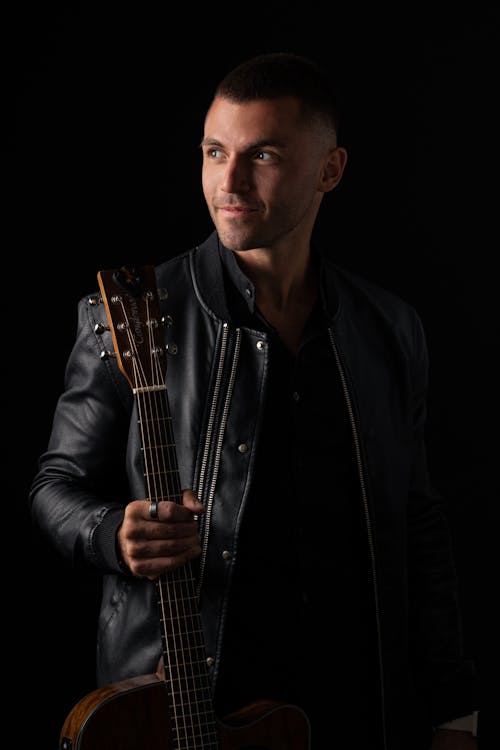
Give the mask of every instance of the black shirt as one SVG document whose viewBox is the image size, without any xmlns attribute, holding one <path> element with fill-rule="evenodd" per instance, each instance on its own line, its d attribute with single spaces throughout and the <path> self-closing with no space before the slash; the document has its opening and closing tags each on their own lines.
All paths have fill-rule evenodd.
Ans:
<svg viewBox="0 0 500 750">
<path fill-rule="evenodd" d="M 269 368 L 264 417 L 259 441 L 255 474 L 242 525 L 231 593 L 219 682 L 221 707 L 228 710 L 261 698 L 283 699 L 301 705 L 319 727 L 322 715 L 329 719 L 332 701 L 341 707 L 343 722 L 354 704 L 359 718 L 361 693 L 372 689 L 373 635 L 373 620 L 365 522 L 363 516 L 351 426 L 328 329 L 328 319 L 320 294 L 305 328 L 298 354 L 294 357 L 256 307 L 254 287 L 238 266 L 233 253 L 220 247 L 228 303 L 234 324 L 249 326 L 267 333 L 269 349 Z"/>
</svg>

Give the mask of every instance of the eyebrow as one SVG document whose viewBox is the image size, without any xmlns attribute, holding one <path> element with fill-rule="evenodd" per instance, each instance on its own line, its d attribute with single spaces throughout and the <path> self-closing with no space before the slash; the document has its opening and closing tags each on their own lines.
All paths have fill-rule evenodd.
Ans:
<svg viewBox="0 0 500 750">
<path fill-rule="evenodd" d="M 274 147 L 282 149 L 286 149 L 286 144 L 278 140 L 266 140 L 262 139 L 248 144 L 244 151 L 252 151 L 261 148 L 265 148 Z M 217 139 L 212 137 L 205 137 L 200 143 L 200 147 L 213 146 L 224 147 L 223 143 Z"/>
</svg>

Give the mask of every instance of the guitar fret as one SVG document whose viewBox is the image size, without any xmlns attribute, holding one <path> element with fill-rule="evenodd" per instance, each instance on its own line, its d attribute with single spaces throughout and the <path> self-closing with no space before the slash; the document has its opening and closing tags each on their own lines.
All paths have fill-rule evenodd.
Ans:
<svg viewBox="0 0 500 750">
<path fill-rule="evenodd" d="M 148 471 L 144 472 L 144 476 L 147 477 L 161 477 L 166 475 L 172 477 L 170 476 L 174 476 L 178 473 L 176 469 L 165 469 L 161 470 L 159 469 L 156 471 Z"/>
<path fill-rule="evenodd" d="M 197 635 L 199 639 L 198 642 L 192 643 L 183 635 L 173 639 L 168 638 L 164 653 L 168 653 L 168 655 L 174 657 L 179 655 L 185 657 L 186 652 L 193 651 L 203 652 L 203 648 L 201 637 L 201 630 Z M 191 664 L 198 664 L 205 663 L 205 657 L 204 652 L 199 655 L 194 655 L 194 661 L 189 657 L 187 661 Z"/>
<path fill-rule="evenodd" d="M 210 750 L 213 748 L 219 748 L 217 734 L 215 733 L 211 736 L 206 736 L 204 731 L 203 733 L 192 737 L 192 740 L 200 744 L 192 744 L 189 738 L 181 738 L 177 744 L 175 750 L 196 750 L 196 748 L 202 747 L 206 750 Z"/>
<path fill-rule="evenodd" d="M 197 707 L 204 706 L 204 711 L 197 710 L 198 715 L 202 713 L 206 716 L 208 716 L 213 712 L 212 701 L 212 697 L 209 684 L 207 683 L 203 689 L 204 695 L 200 696 L 200 690 L 195 687 L 188 688 L 182 685 L 181 681 L 175 679 L 168 682 L 179 682 L 180 684 L 175 688 L 176 692 L 171 695 L 171 705 L 184 705 L 185 701 L 188 700 L 190 704 L 196 705 Z"/>
<path fill-rule="evenodd" d="M 194 692 L 199 689 L 201 691 L 210 691 L 210 684 L 207 664 L 205 659 L 201 660 L 196 660 L 194 663 L 190 660 L 185 661 L 185 654 L 176 649 L 171 652 L 167 650 L 162 651 L 164 655 L 168 654 L 172 659 L 168 663 L 168 680 L 178 682 L 183 684 L 186 691 L 191 690 Z M 176 660 L 179 655 L 181 660 Z M 202 681 L 198 684 L 200 677 Z"/>
<path fill-rule="evenodd" d="M 170 450 L 174 451 L 176 447 L 175 443 L 164 443 L 160 441 L 156 441 L 149 445 L 147 444 L 140 449 L 144 452 L 155 450 Z M 174 455 L 172 452 L 172 458 Z"/>
<path fill-rule="evenodd" d="M 183 502 L 182 501 L 182 493 L 169 492 L 167 491 L 165 495 L 164 493 L 155 491 L 150 499 L 154 499 L 158 502 L 163 501 L 171 501 L 179 503 Z"/>
<path fill-rule="evenodd" d="M 206 668 L 206 661 L 204 653 L 194 659 L 194 660 L 190 658 L 186 659 L 186 651 L 184 648 L 178 647 L 174 644 L 169 644 L 169 647 L 164 649 L 163 654 L 171 657 L 180 656 L 184 658 L 189 665 L 193 667 L 203 665 L 204 669 Z M 204 647 L 201 642 L 196 644 L 194 648 L 199 651 L 203 651 Z"/>
<path fill-rule="evenodd" d="M 151 424 L 155 425 L 164 424 L 168 424 L 172 422 L 172 417 L 168 414 L 166 415 L 155 415 L 143 416 L 137 420 L 139 424 Z"/>
<path fill-rule="evenodd" d="M 168 622 L 174 625 L 185 626 L 189 626 L 192 616 L 190 613 L 176 612 L 172 611 L 168 613 L 167 618 Z M 191 634 L 196 635 L 202 635 L 202 630 L 200 625 L 196 628 L 191 628 Z M 161 621 L 165 623 L 165 618 L 161 616 Z"/>
<path fill-rule="evenodd" d="M 206 724 L 206 719 L 210 720 L 212 713 L 210 706 L 210 702 L 207 698 L 207 708 L 204 710 L 198 710 L 198 704 L 197 707 L 196 716 L 204 719 L 204 723 Z M 190 725 L 189 717 L 187 718 L 180 716 L 182 717 L 178 717 L 178 724 L 187 727 L 191 726 Z M 172 707 L 177 707 L 182 704 L 176 702 Z M 216 728 L 216 723 L 214 720 L 214 732 Z M 196 728 L 199 730 L 199 727 Z"/>
<path fill-rule="evenodd" d="M 169 455 L 174 459 L 176 446 L 173 436 L 168 434 L 163 430 L 157 428 L 153 429 L 143 422 L 141 422 L 141 428 L 143 428 L 143 440 L 142 451 L 152 448 L 159 448 L 161 447 L 169 451 Z"/>
</svg>

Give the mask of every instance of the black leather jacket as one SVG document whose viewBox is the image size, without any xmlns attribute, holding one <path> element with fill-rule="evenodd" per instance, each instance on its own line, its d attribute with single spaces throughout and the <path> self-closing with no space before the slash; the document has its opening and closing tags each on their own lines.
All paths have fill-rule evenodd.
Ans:
<svg viewBox="0 0 500 750">
<path fill-rule="evenodd" d="M 395 296 L 324 259 L 322 273 L 323 292 L 330 319 L 330 337 L 349 410 L 359 472 L 359 489 L 369 537 L 381 667 L 381 693 L 388 720 L 388 737 L 403 686 L 413 681 L 425 693 L 431 721 L 439 721 L 470 711 L 462 652 L 456 584 L 445 517 L 429 485 L 424 439 L 428 361 L 423 329 L 414 309 Z M 98 637 L 98 682 L 102 684 L 154 671 L 162 651 L 153 587 L 122 572 L 115 548 L 115 536 L 127 500 L 146 497 L 138 430 L 132 391 L 113 359 L 101 359 L 101 351 L 113 349 L 110 334 L 95 327 L 106 319 L 103 307 L 87 297 L 79 303 L 78 336 L 67 365 L 66 388 L 57 406 L 50 442 L 32 486 L 31 498 L 33 521 L 73 566 L 92 566 L 105 574 Z M 216 233 L 200 246 L 157 267 L 158 286 L 167 290 L 162 312 L 171 317 L 165 333 L 168 345 L 167 383 L 175 430 L 182 487 L 193 487 L 207 507 L 203 529 L 200 605 L 208 655 L 213 656 L 213 678 L 217 679 L 225 613 L 238 544 L 238 519 L 243 510 L 251 481 L 266 384 L 267 360 L 266 334 L 234 326 L 226 309 Z"/>
</svg>

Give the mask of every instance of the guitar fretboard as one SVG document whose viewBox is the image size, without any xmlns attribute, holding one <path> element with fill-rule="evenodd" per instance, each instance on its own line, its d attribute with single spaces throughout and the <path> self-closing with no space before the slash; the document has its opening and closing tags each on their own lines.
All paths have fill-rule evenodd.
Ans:
<svg viewBox="0 0 500 750">
<path fill-rule="evenodd" d="M 163 659 L 171 716 L 171 729 L 173 750 L 215 750 L 218 746 L 218 729 L 212 703 L 212 696 L 201 619 L 199 613 L 196 583 L 190 563 L 181 568 L 161 576 L 156 582 L 156 586 L 163 647 Z M 166 391 L 136 392 L 144 456 L 145 475 L 150 499 L 182 502 L 182 497 L 172 422 Z"/>
</svg>

